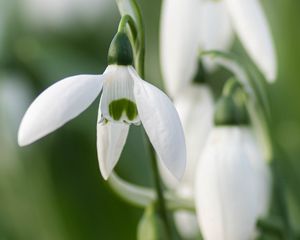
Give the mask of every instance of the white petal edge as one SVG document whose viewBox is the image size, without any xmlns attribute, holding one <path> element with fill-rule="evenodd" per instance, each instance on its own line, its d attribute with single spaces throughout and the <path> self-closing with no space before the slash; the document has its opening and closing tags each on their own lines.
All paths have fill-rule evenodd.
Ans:
<svg viewBox="0 0 300 240">
<path fill-rule="evenodd" d="M 39 139 L 52 132 L 80 114 L 82 112 L 93 102 L 100 92 L 103 84 L 102 75 L 78 75 L 69 77 L 59 81 L 52 85 L 39 95 L 30 106 L 26 112 L 21 122 L 18 134 L 18 144 L 21 146 L 29 145 Z"/>
<path fill-rule="evenodd" d="M 192 81 L 197 68 L 198 44 L 198 36 L 197 32 L 199 17 L 198 7 L 199 5 L 198 0 L 164 0 L 162 6 L 160 30 L 160 63 L 161 61 L 162 72 L 168 94 L 173 97 L 179 92 L 182 86 Z"/>
<path fill-rule="evenodd" d="M 97 148 L 98 160 L 101 174 L 105 180 L 107 180 L 119 159 L 126 141 L 129 130 L 129 125 L 121 123 L 108 122 L 105 124 L 101 124 L 99 123 L 101 116 L 100 112 L 97 124 Z"/>
<path fill-rule="evenodd" d="M 170 100 L 161 90 L 139 78 L 134 69 L 130 70 L 135 80 L 134 87 L 134 93 L 139 116 L 141 121 L 150 140 L 160 159 L 168 170 L 179 180 L 181 179 L 185 172 L 186 158 L 186 148 L 183 130 L 177 111 Z"/>
<path fill-rule="evenodd" d="M 275 82 L 277 75 L 277 60 L 272 37 L 268 23 L 265 15 L 259 0 L 247 0 L 243 1 L 239 0 L 225 0 L 229 12 L 232 19 L 232 23 L 239 38 L 250 56 L 264 75 L 269 82 Z"/>
</svg>

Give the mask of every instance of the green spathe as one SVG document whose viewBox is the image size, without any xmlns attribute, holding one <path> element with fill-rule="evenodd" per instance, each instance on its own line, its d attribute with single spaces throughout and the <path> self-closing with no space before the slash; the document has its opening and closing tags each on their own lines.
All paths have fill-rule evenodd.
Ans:
<svg viewBox="0 0 300 240">
<path fill-rule="evenodd" d="M 216 126 L 223 125 L 248 125 L 250 122 L 248 114 L 246 107 L 246 101 L 244 93 L 241 84 L 234 78 L 230 78 L 225 84 L 223 88 L 223 92 L 221 97 L 217 103 L 214 115 L 214 122 Z"/>
<path fill-rule="evenodd" d="M 130 100 L 126 99 L 127 98 L 123 98 L 121 99 L 115 100 L 110 103 L 109 106 L 109 113 L 112 118 L 117 121 L 120 120 L 123 114 L 124 112 L 129 120 L 131 121 L 135 119 L 138 113 L 137 108 L 135 103 Z"/>
<path fill-rule="evenodd" d="M 216 106 L 215 114 L 214 115 L 214 122 L 216 126 L 223 125 L 248 125 L 249 123 L 249 117 L 246 109 L 244 104 L 239 104 L 234 100 L 232 96 L 222 96 L 220 100 L 218 102 Z"/>
<path fill-rule="evenodd" d="M 126 33 L 122 32 L 118 32 L 113 39 L 110 45 L 108 55 L 108 63 L 109 65 L 114 64 L 127 66 L 128 65 L 133 65 L 133 53 L 130 41 L 127 36 Z"/>
</svg>

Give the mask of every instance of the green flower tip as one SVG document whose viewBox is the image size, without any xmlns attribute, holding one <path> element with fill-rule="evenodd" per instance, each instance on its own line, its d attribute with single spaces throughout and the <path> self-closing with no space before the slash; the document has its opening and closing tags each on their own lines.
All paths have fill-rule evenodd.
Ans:
<svg viewBox="0 0 300 240">
<path fill-rule="evenodd" d="M 226 96 L 232 95 L 237 91 L 240 89 L 242 89 L 242 87 L 240 83 L 236 78 L 232 77 L 233 78 L 228 79 L 223 89 L 223 95 Z"/>
<path fill-rule="evenodd" d="M 131 121 L 133 120 L 137 117 L 138 113 L 137 108 L 135 103 L 127 99 L 123 98 L 124 99 L 120 99 L 112 101 L 109 105 L 109 113 L 112 118 L 117 121 L 120 120 L 123 114 L 124 112 L 129 120 Z"/>
<path fill-rule="evenodd" d="M 227 81 L 224 87 L 222 96 L 217 103 L 215 112 L 214 117 L 214 122 L 216 126 L 225 125 L 248 125 L 250 122 L 247 110 L 245 104 L 245 100 L 243 97 L 241 85 L 235 79 L 231 79 Z"/>
<path fill-rule="evenodd" d="M 113 64 L 122 65 L 133 65 L 133 53 L 130 41 L 127 36 L 125 32 L 118 32 L 113 39 L 110 45 L 108 55 L 108 63 L 109 65 Z"/>
<path fill-rule="evenodd" d="M 203 63 L 201 59 L 198 59 L 198 64 L 197 68 L 198 67 L 193 79 L 194 84 L 195 83 L 199 83 L 200 84 L 205 83 L 207 82 L 205 69 L 204 68 Z"/>
</svg>

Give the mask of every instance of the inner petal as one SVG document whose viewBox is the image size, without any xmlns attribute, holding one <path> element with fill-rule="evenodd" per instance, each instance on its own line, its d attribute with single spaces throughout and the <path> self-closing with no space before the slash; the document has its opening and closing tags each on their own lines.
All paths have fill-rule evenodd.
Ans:
<svg viewBox="0 0 300 240">
<path fill-rule="evenodd" d="M 109 106 L 109 114 L 113 119 L 117 121 L 121 119 L 122 115 L 125 114 L 128 119 L 128 120 L 133 121 L 137 116 L 137 108 L 135 103 L 128 99 L 124 98 L 116 100 L 115 100 L 110 103 Z"/>
<path fill-rule="evenodd" d="M 103 87 L 103 91 L 101 99 L 101 106 L 102 118 L 111 121 L 123 122 L 128 123 L 135 123 L 135 124 L 140 122 L 133 92 L 134 83 L 127 66 L 110 65 L 105 73 L 105 79 Z"/>
</svg>

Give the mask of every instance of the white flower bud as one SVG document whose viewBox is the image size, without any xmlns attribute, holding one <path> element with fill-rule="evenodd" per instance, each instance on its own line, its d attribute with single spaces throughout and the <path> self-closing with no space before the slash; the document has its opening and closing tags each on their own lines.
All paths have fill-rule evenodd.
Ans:
<svg viewBox="0 0 300 240">
<path fill-rule="evenodd" d="M 267 213 L 269 205 L 270 190 L 271 186 L 270 171 L 263 157 L 251 128 L 244 126 L 221 126 L 213 128 L 205 147 L 197 169 L 195 191 L 196 209 L 201 230 L 203 235 L 206 240 L 245 240 L 252 239 L 255 235 L 255 226 L 257 219 Z"/>
</svg>

